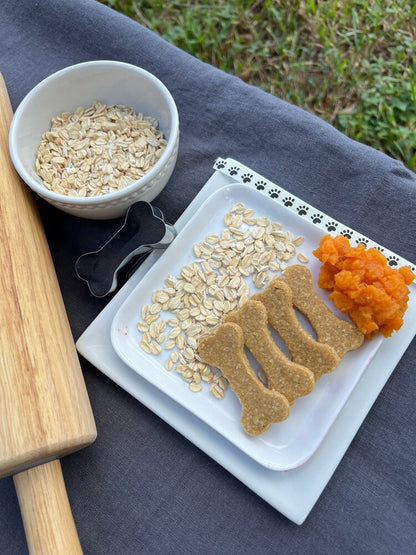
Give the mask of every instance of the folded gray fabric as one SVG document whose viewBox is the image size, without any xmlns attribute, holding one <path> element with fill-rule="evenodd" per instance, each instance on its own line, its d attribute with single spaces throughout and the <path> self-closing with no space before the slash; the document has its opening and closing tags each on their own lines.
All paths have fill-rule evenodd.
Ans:
<svg viewBox="0 0 416 555">
<path fill-rule="evenodd" d="M 412 553 L 416 541 L 415 474 L 415 393 L 414 366 L 416 346 L 413 341 L 367 418 L 307 521 L 300 528 L 286 519 L 180 435 L 85 361 L 81 361 L 98 428 L 96 444 L 61 461 L 73 510 L 84 551 L 93 554 L 164 553 L 250 554 L 255 553 Z M 72 64 L 93 59 L 111 59 L 131 63 L 151 71 L 170 89 L 179 109 L 181 134 L 178 162 L 169 185 L 155 201 L 170 222 L 175 221 L 211 175 L 216 157 L 233 157 L 318 209 L 412 261 L 416 259 L 416 175 L 399 162 L 349 139 L 318 118 L 191 57 L 138 24 L 92 0 L 74 0 L 67 2 L 22 0 L 18 2 L 2 0 L 0 23 L 0 71 L 5 79 L 14 109 L 33 86 L 55 71 Z M 93 250 L 118 227 L 119 222 L 93 222 L 72 217 L 39 202 L 75 340 L 108 302 L 93 298 L 75 274 L 73 265 L 80 254 Z M 12 479 L 0 480 L 0 553 L 21 554 L 27 550 Z"/>
</svg>

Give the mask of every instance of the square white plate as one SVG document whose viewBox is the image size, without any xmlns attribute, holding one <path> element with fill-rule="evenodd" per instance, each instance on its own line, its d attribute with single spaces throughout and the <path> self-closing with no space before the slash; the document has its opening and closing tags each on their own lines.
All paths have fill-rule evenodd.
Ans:
<svg viewBox="0 0 416 555">
<path fill-rule="evenodd" d="M 258 437 L 251 437 L 245 433 L 240 423 L 241 407 L 236 395 L 229 389 L 224 400 L 219 400 L 210 394 L 207 386 L 200 394 L 189 391 L 188 385 L 178 373 L 165 371 L 165 362 L 171 352 L 164 350 L 160 356 L 145 353 L 139 346 L 141 334 L 137 329 L 143 305 L 150 303 L 153 291 L 163 288 L 167 274 L 178 275 L 182 267 L 196 260 L 193 250 L 194 243 L 202 241 L 210 234 L 220 234 L 224 228 L 224 216 L 236 203 L 242 203 L 248 208 L 254 208 L 256 216 L 264 216 L 282 225 L 282 231 L 288 231 L 306 238 L 299 250 L 307 255 L 310 261 L 308 265 L 316 284 L 320 263 L 312 254 L 325 232 L 308 221 L 252 188 L 242 184 L 234 184 L 222 188 L 211 195 L 191 218 L 173 242 L 120 307 L 112 323 L 111 336 L 113 347 L 122 360 L 141 376 L 214 429 L 255 461 L 272 470 L 288 470 L 298 467 L 311 457 L 320 444 L 382 342 L 381 338 L 365 341 L 362 347 L 347 354 L 334 371 L 321 377 L 311 394 L 299 399 L 292 405 L 288 419 L 283 422 L 272 425 L 266 433 Z M 333 305 L 327 301 L 327 292 L 316 290 L 335 312 Z M 247 280 L 252 294 L 256 292 L 251 280 Z M 163 320 L 174 315 L 165 314 Z M 290 263 L 298 263 L 295 257 Z"/>
<path fill-rule="evenodd" d="M 260 465 L 203 422 L 135 372 L 116 354 L 110 339 L 112 322 L 119 308 L 162 254 L 158 251 L 153 253 L 144 261 L 131 278 L 110 301 L 79 338 L 76 345 L 80 354 L 106 376 L 171 426 L 274 508 L 298 525 L 303 523 L 313 508 L 332 476 L 358 430 L 416 333 L 416 288 L 412 287 L 404 326 L 388 340 L 383 343 L 354 389 L 319 447 L 306 463 L 293 470 L 285 472 L 275 472 Z M 265 195 L 279 186 L 234 159 L 219 158 L 215 164 L 215 171 L 174 225 L 179 232 L 205 200 L 220 187 L 240 181 L 247 175 L 251 175 L 251 186 L 261 189 Z M 301 199 L 295 199 L 294 210 L 305 204 Z M 314 224 L 325 229 L 327 215 L 321 214 L 324 218 L 321 223 Z M 286 198 L 287 192 L 280 188 L 280 196 L 276 202 Z M 362 237 L 359 233 L 349 229 L 355 235 Z M 315 213 L 315 208 L 309 207 L 310 212 Z M 402 265 L 409 263 L 401 258 Z M 387 253 L 396 257 L 398 253 Z"/>
</svg>

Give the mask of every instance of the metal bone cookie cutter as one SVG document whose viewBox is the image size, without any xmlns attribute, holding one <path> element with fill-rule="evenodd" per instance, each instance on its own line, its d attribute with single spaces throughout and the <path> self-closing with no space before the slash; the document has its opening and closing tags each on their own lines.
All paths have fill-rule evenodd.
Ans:
<svg viewBox="0 0 416 555">
<path fill-rule="evenodd" d="M 103 297 L 112 292 L 116 289 L 123 271 L 132 273 L 149 253 L 154 250 L 167 248 L 177 235 L 173 226 L 165 222 L 163 212 L 146 201 L 139 201 L 130 206 L 127 212 L 124 223 L 120 229 L 97 251 L 85 253 L 78 258 L 75 265 L 75 269 L 78 277 L 87 282 L 90 292 L 97 297 Z"/>
</svg>

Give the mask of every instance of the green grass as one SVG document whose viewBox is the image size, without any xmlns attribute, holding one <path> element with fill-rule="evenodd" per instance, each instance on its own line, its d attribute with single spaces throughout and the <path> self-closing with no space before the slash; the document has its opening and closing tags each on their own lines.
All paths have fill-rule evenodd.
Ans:
<svg viewBox="0 0 416 555">
<path fill-rule="evenodd" d="M 318 115 L 352 138 L 372 146 L 404 162 L 412 171 L 416 168 L 416 0 L 348 0 L 342 1 L 294 0 L 232 1 L 218 0 L 214 2 L 175 0 L 168 2 L 157 0 L 100 0 L 104 3 L 134 19 L 194 56 L 294 104 Z"/>
</svg>

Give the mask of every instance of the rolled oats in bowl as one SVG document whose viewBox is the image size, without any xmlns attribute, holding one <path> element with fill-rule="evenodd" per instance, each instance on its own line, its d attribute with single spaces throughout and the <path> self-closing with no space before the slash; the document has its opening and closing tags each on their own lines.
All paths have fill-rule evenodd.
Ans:
<svg viewBox="0 0 416 555">
<path fill-rule="evenodd" d="M 120 190 L 145 175 L 157 162 L 165 149 L 167 142 L 158 127 L 158 120 L 151 116 L 138 113 L 132 108 L 119 105 L 108 106 L 96 100 L 87 110 L 81 106 L 73 112 L 64 112 L 52 119 L 50 129 L 43 133 L 36 155 L 36 172 L 49 190 L 68 196 L 86 197 L 103 195 Z"/>
<path fill-rule="evenodd" d="M 16 109 L 9 131 L 9 151 L 16 170 L 29 187 L 44 200 L 59 209 L 75 216 L 94 219 L 106 219 L 124 216 L 131 205 L 138 201 L 150 202 L 159 195 L 168 183 L 175 168 L 179 147 L 179 114 L 172 94 L 158 78 L 147 70 L 133 65 L 111 60 L 92 60 L 64 68 L 42 80 L 24 98 Z"/>
</svg>

